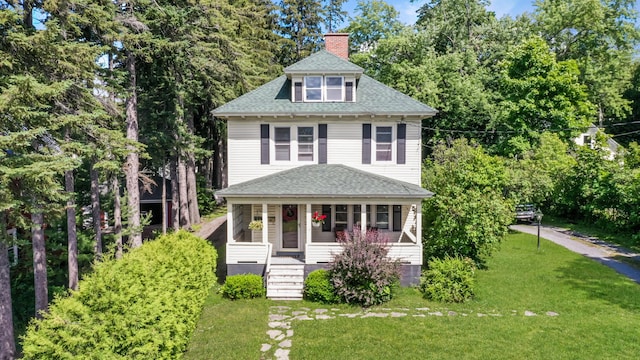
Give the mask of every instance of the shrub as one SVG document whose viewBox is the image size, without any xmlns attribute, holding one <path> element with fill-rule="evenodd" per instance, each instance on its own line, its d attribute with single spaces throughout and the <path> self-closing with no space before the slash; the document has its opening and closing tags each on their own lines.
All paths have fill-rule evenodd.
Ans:
<svg viewBox="0 0 640 360">
<path fill-rule="evenodd" d="M 215 282 L 216 251 L 207 241 L 183 231 L 163 236 L 128 253 L 120 260 L 109 260 L 96 264 L 94 272 L 80 282 L 78 291 L 72 292 L 70 296 L 56 298 L 42 320 L 31 322 L 23 341 L 24 359 L 174 359 L 180 357 L 185 350 L 210 288 Z"/>
<path fill-rule="evenodd" d="M 305 280 L 304 285 L 304 296 L 306 300 L 327 304 L 335 303 L 337 300 L 334 287 L 332 285 L 329 271 L 323 269 L 319 269 L 311 272 Z"/>
<path fill-rule="evenodd" d="M 387 239 L 375 231 L 367 231 L 364 237 L 359 231 L 351 232 L 345 232 L 344 238 L 340 239 L 343 249 L 342 253 L 336 256 L 330 265 L 331 280 L 334 286 L 338 299 L 347 303 L 359 304 L 363 306 L 369 306 L 382 303 L 391 299 L 393 295 L 393 289 L 398 283 L 400 276 L 400 263 L 388 258 Z"/>
<path fill-rule="evenodd" d="M 227 276 L 225 284 L 222 287 L 220 291 L 224 297 L 234 300 L 237 299 L 247 299 L 263 297 L 265 296 L 265 289 L 263 285 L 263 280 L 262 276 L 254 274 L 242 274 L 238 275 Z"/>
<path fill-rule="evenodd" d="M 474 294 L 475 277 L 474 279 L 475 268 L 474 261 L 468 258 L 451 257 L 447 257 L 443 259 L 432 258 L 428 264 L 428 270 L 424 271 L 420 281 L 420 290 L 425 298 L 442 302 L 463 302 L 472 298 Z"/>
</svg>

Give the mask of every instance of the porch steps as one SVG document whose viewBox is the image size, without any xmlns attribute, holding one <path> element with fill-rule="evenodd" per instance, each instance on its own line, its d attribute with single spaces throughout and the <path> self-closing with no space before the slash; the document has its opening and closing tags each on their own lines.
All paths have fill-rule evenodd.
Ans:
<svg viewBox="0 0 640 360">
<path fill-rule="evenodd" d="M 267 278 L 267 298 L 275 300 L 301 300 L 303 296 L 304 278 L 304 264 L 271 264 Z"/>
</svg>

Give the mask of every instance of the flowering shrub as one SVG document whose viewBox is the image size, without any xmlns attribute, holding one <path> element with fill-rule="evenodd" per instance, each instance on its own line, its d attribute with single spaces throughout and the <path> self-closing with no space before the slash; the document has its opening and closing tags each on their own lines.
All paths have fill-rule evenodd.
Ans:
<svg viewBox="0 0 640 360">
<path fill-rule="evenodd" d="M 325 220 L 327 216 L 323 214 L 319 214 L 316 210 L 312 216 L 312 222 L 324 224 L 324 220 Z"/>
<path fill-rule="evenodd" d="M 337 297 L 343 302 L 370 306 L 382 303 L 391 299 L 393 295 L 393 288 L 398 285 L 400 276 L 400 263 L 388 258 L 387 238 L 376 231 L 367 231 L 364 237 L 360 231 L 346 232 L 344 238 L 339 240 L 343 248 L 343 252 L 335 257 L 330 264 L 330 275 Z"/>
</svg>

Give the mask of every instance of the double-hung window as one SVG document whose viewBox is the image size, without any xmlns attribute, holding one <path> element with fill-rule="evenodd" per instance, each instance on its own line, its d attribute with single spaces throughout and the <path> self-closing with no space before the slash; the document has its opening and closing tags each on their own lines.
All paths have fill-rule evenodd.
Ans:
<svg viewBox="0 0 640 360">
<path fill-rule="evenodd" d="M 392 161 L 392 126 L 376 126 L 376 161 Z"/>
<path fill-rule="evenodd" d="M 304 101 L 309 102 L 340 102 L 345 101 L 345 88 L 344 77 L 340 76 L 304 76 Z"/>
<path fill-rule="evenodd" d="M 325 79 L 325 101 L 343 101 L 344 96 L 343 95 L 343 77 L 327 76 Z"/>
<path fill-rule="evenodd" d="M 376 208 L 376 226 L 380 229 L 389 229 L 389 206 L 387 205 L 377 205 Z"/>
<path fill-rule="evenodd" d="M 275 160 L 280 161 L 290 161 L 290 144 L 291 140 L 289 127 L 275 127 Z"/>
<path fill-rule="evenodd" d="M 305 84 L 305 101 L 312 102 L 321 102 L 323 99 L 322 88 L 323 76 L 307 76 L 304 78 Z"/>
<path fill-rule="evenodd" d="M 314 140 L 313 127 L 298 127 L 297 137 L 298 147 L 298 161 L 313 161 L 314 145 Z"/>
</svg>

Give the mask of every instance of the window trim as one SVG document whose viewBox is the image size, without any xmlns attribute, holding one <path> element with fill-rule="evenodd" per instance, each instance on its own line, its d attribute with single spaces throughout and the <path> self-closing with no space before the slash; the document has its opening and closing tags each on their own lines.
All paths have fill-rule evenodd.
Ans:
<svg viewBox="0 0 640 360">
<path fill-rule="evenodd" d="M 269 145 L 270 159 L 270 164 L 290 164 L 295 165 L 299 164 L 301 165 L 318 164 L 318 124 L 310 124 L 298 125 L 290 123 L 269 123 L 270 133 L 270 141 Z M 299 160 L 299 151 L 298 128 L 311 128 L 313 132 L 312 149 L 312 160 Z M 289 160 L 276 160 L 276 128 L 289 128 L 289 133 L 290 137 L 289 144 Z"/>
<path fill-rule="evenodd" d="M 302 102 L 310 102 L 314 103 L 321 102 L 346 102 L 346 84 L 347 80 L 345 76 L 339 75 L 304 75 L 302 83 Z M 328 100 L 327 91 L 330 89 L 338 89 L 335 86 L 329 87 L 327 83 L 328 78 L 341 78 L 341 83 L 340 88 L 341 92 L 339 101 L 335 99 L 331 100 Z M 312 88 L 307 86 L 307 82 L 309 78 L 321 78 L 320 88 Z M 316 100 L 314 99 L 309 99 L 307 95 L 307 90 L 317 90 L 320 89 L 321 94 L 321 98 Z M 294 83 L 294 88 L 293 101 L 296 102 L 295 93 L 295 81 Z M 354 94 L 352 94 L 352 98 L 355 98 Z M 354 87 L 352 85 L 352 93 Z M 351 101 L 354 102 L 355 100 Z"/>
<path fill-rule="evenodd" d="M 324 76 L 320 75 L 309 75 L 303 77 L 303 102 L 324 102 Z M 308 87 L 307 83 L 309 78 L 320 78 L 320 87 L 318 88 L 313 87 L 313 88 Z M 320 91 L 320 99 L 316 100 L 312 99 L 309 99 L 307 93 L 308 90 L 317 90 L 319 89 Z"/>
<path fill-rule="evenodd" d="M 324 81 L 323 86 L 324 84 L 323 94 L 324 102 L 345 102 L 345 80 L 344 76 L 340 76 L 326 75 L 324 77 Z M 340 94 L 340 99 L 328 99 L 328 90 L 335 90 L 339 87 L 332 86 L 330 87 L 327 83 L 329 78 L 340 78 L 340 88 L 339 86 Z"/>
<path fill-rule="evenodd" d="M 394 130 L 395 127 L 394 124 L 377 124 L 373 126 L 372 132 L 371 147 L 371 164 L 396 164 L 396 158 L 397 152 L 393 150 L 397 145 L 397 130 Z M 390 128 L 391 134 L 390 133 L 391 140 L 389 144 L 390 160 L 378 160 L 378 128 Z"/>
</svg>

